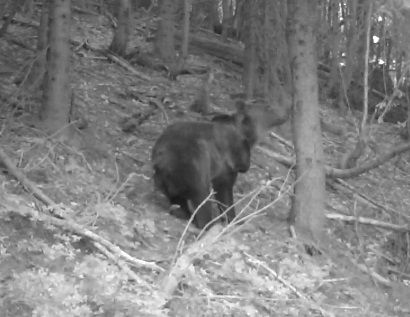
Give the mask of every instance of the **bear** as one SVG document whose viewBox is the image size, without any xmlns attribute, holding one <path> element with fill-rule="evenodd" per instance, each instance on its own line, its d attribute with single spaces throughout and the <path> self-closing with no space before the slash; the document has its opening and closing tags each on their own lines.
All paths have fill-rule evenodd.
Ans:
<svg viewBox="0 0 410 317">
<path fill-rule="evenodd" d="M 251 150 L 261 137 L 262 133 L 272 127 L 283 123 L 287 119 L 275 116 L 275 111 L 267 105 L 253 105 L 239 99 L 236 103 L 236 112 L 230 115 L 226 114 L 217 115 L 209 122 L 193 122 L 189 121 L 173 123 L 166 128 L 154 144 L 151 157 L 154 172 L 153 176 L 154 184 L 169 200 L 171 204 L 180 205 L 180 210 L 173 214 L 180 218 L 189 219 L 196 208 L 201 205 L 192 222 L 199 228 L 202 229 L 222 212 L 226 211 L 226 219 L 229 224 L 235 217 L 235 210 L 233 206 L 233 189 L 238 173 L 245 173 L 249 170 L 251 161 Z M 218 209 L 216 212 L 210 199 L 204 202 L 213 188 L 215 195 L 215 199 L 218 205 Z"/>
</svg>

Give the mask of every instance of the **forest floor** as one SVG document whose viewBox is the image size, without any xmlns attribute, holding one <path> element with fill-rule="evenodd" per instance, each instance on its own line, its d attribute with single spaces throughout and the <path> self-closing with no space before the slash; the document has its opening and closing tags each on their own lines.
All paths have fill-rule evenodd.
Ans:
<svg viewBox="0 0 410 317">
<path fill-rule="evenodd" d="M 201 120 L 200 115 L 190 112 L 189 108 L 202 84 L 200 75 L 184 75 L 171 82 L 163 72 L 132 65 L 151 79 L 144 81 L 98 53 L 80 48 L 74 50 L 72 60 L 72 85 L 80 111 L 88 120 L 88 127 L 81 131 L 83 140 L 78 146 L 71 146 L 49 137 L 36 127 L 35 118 L 40 102 L 40 95 L 26 94 L 13 84 L 14 79 L 33 58 L 33 51 L 12 43 L 11 38 L 35 48 L 36 28 L 16 23 L 9 27 L 9 40 L 0 39 L 1 147 L 32 182 L 56 203 L 63 216 L 107 239 L 137 259 L 154 262 L 161 268 L 135 267 L 116 258 L 108 258 L 89 241 L 72 232 L 45 221 L 21 216 L 18 208 L 46 211 L 56 206 L 45 207 L 28 192 L 3 168 L 0 174 L 0 196 L 7 204 L 0 202 L 0 316 L 410 316 L 410 270 L 408 266 L 410 250 L 408 235 L 370 225 L 348 224 L 342 221 L 328 221 L 326 225 L 331 250 L 312 256 L 289 236 L 286 220 L 290 205 L 288 192 L 293 179 L 287 169 L 259 150 L 255 151 L 251 171 L 239 177 L 235 190 L 235 199 L 241 201 L 236 209 L 249 213 L 268 205 L 266 209 L 248 223 L 214 241 L 191 263 L 187 263 L 171 297 L 164 295 L 169 270 L 176 267 L 174 260 L 187 252 L 197 233 L 191 227 L 180 244 L 186 223 L 169 215 L 167 201 L 152 188 L 150 154 L 152 145 L 168 122 L 179 120 Z M 410 153 L 405 153 L 377 168 L 347 181 L 351 188 L 330 182 L 327 188 L 327 212 L 366 217 L 402 225 L 407 224 L 410 216 Z M 342 115 L 321 99 L 321 114 L 325 121 L 346 131 L 341 136 L 324 130 L 323 137 L 327 164 L 335 166 L 345 152 L 354 146 L 356 131 L 354 123 L 359 121 L 360 114 Z M 212 67 L 216 75 L 210 92 L 213 110 L 231 111 L 234 106 L 229 94 L 241 92 L 239 71 L 214 57 L 191 55 L 188 63 Z M 108 20 L 102 17 L 76 14 L 73 19 L 72 38 L 96 48 L 107 49 L 112 34 Z M 396 125 L 384 123 L 372 127 L 372 135 L 381 153 L 401 142 Z M 146 41 L 155 22 L 148 18 L 139 18 L 135 24 L 130 47 L 149 52 L 152 44 Z M 263 144 L 271 150 L 289 156 L 294 154 L 275 138 L 269 137 Z M 288 123 L 274 131 L 288 140 L 292 139 Z M 123 132 L 124 122 L 134 117 L 138 125 L 130 132 Z M 387 287 L 370 275 L 373 270 L 390 281 Z M 369 149 L 362 161 L 373 159 L 376 154 Z M 383 208 L 372 205 L 360 194 L 379 203 Z M 257 189 L 259 195 L 249 196 Z M 5 92 L 15 91 L 12 97 Z"/>
</svg>

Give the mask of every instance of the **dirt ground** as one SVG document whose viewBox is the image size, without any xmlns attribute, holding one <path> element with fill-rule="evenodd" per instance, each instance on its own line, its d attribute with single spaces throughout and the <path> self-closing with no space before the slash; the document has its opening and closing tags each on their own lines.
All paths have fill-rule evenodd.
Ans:
<svg viewBox="0 0 410 317">
<path fill-rule="evenodd" d="M 187 264 L 175 290 L 170 297 L 164 295 L 164 283 L 170 270 L 194 241 L 197 232 L 191 227 L 181 241 L 186 223 L 169 215 L 167 201 L 152 188 L 150 154 L 152 145 L 168 122 L 179 120 L 204 120 L 188 110 L 203 82 L 200 75 L 184 75 L 171 82 L 163 72 L 132 65 L 151 79 L 144 81 L 96 52 L 76 48 L 72 58 L 72 85 L 80 113 L 87 119 L 88 127 L 80 132 L 82 141 L 75 147 L 45 136 L 35 123 L 41 97 L 40 93 L 29 94 L 18 89 L 13 81 L 34 56 L 32 51 L 0 38 L 0 146 L 36 186 L 58 204 L 63 216 L 107 239 L 137 259 L 156 263 L 162 270 L 133 266 L 107 257 L 89 241 L 52 223 L 21 216 L 17 209 L 26 208 L 47 212 L 47 208 L 27 191 L 2 167 L 0 197 L 8 200 L 8 208 L 0 203 L 0 316 L 410 316 L 410 281 L 408 235 L 370 225 L 348 224 L 342 221 L 328 221 L 326 233 L 332 248 L 319 255 L 310 256 L 302 245 L 290 238 L 286 218 L 290 207 L 289 192 L 293 177 L 287 169 L 259 150 L 254 151 L 251 171 L 239 177 L 235 190 L 237 210 L 249 214 L 266 206 L 257 216 L 234 232 L 223 235 L 206 248 L 194 262 Z M 352 188 L 328 182 L 327 212 L 372 218 L 401 225 L 408 224 L 410 216 L 410 154 L 405 153 L 381 166 L 347 182 Z M 321 102 L 323 118 L 332 125 L 340 127 L 346 132 L 340 135 L 325 131 L 323 141 L 328 165 L 335 166 L 343 154 L 354 145 L 356 131 L 353 122 L 358 122 L 360 114 L 342 115 L 324 98 Z M 189 64 L 209 66 L 215 71 L 211 100 L 213 110 L 230 112 L 234 103 L 228 95 L 241 92 L 240 74 L 227 64 L 210 56 L 190 56 Z M 98 48 L 109 47 L 112 32 L 108 21 L 102 17 L 74 14 L 71 38 Z M 373 127 L 372 135 L 380 153 L 401 142 L 396 125 L 380 124 Z M 144 18 L 137 18 L 129 49 L 150 50 L 152 45 L 145 41 L 154 22 Z M 9 36 L 31 47 L 35 47 L 36 28 L 16 23 L 10 26 Z M 269 137 L 263 143 L 271 150 L 290 157 L 293 153 L 275 138 Z M 290 125 L 286 124 L 274 131 L 291 141 Z M 382 285 L 370 272 L 376 272 L 389 281 L 389 286 Z M 135 118 L 136 126 L 129 132 L 123 131 L 124 124 Z M 380 154 L 369 149 L 363 161 Z M 130 267 L 136 279 L 131 279 L 126 267 Z M 379 207 L 370 204 L 363 196 L 378 203 Z"/>
</svg>

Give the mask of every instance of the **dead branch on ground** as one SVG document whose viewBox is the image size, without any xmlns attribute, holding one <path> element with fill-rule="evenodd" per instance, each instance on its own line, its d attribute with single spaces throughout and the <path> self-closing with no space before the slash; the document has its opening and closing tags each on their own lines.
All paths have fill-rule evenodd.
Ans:
<svg viewBox="0 0 410 317">
<path fill-rule="evenodd" d="M 318 310 L 324 316 L 334 316 L 333 313 L 327 311 L 322 308 L 314 299 L 307 295 L 302 294 L 301 292 L 296 289 L 297 288 L 276 273 L 277 272 L 272 269 L 265 263 L 251 255 L 245 252 L 244 253 L 249 259 L 249 260 L 259 268 L 260 267 L 264 268 L 267 272 L 271 275 L 287 288 L 297 295 L 297 297 L 301 299 L 314 309 Z"/>
<path fill-rule="evenodd" d="M 349 178 L 357 176 L 361 174 L 369 171 L 385 163 L 392 158 L 398 155 L 410 150 L 410 141 L 396 146 L 388 152 L 382 155 L 371 161 L 367 162 L 363 165 L 348 169 L 342 170 L 344 169 L 338 169 L 327 166 L 326 169 L 326 176 L 333 178 Z"/>
<path fill-rule="evenodd" d="M 222 225 L 218 224 L 211 227 L 208 232 L 203 235 L 202 238 L 187 247 L 183 254 L 179 256 L 175 263 L 170 270 L 166 275 L 161 282 L 161 288 L 166 296 L 168 297 L 172 296 L 173 293 L 177 287 L 181 279 L 195 260 L 201 259 L 205 254 L 209 253 L 215 244 L 218 240 L 220 236 L 218 233 L 221 231 L 221 226 Z"/>
<path fill-rule="evenodd" d="M 357 196 L 367 204 L 376 208 L 386 213 L 405 218 L 410 221 L 410 217 L 396 210 L 377 202 L 363 194 L 359 193 L 357 189 L 343 181 L 341 178 L 348 178 L 356 176 L 368 171 L 383 164 L 388 160 L 406 151 L 410 150 L 410 142 L 399 145 L 389 152 L 366 164 L 355 168 L 346 170 L 338 169 L 328 166 L 325 167 L 326 172 L 326 176 L 330 177 L 334 181 L 345 189 Z M 257 146 L 257 150 L 289 168 L 294 167 L 294 159 L 278 153 L 261 146 Z M 289 142 L 285 140 L 287 146 L 290 146 Z M 275 133 L 270 135 L 275 137 Z"/>
<path fill-rule="evenodd" d="M 387 213 L 388 214 L 394 215 L 401 218 L 405 218 L 408 221 L 410 221 L 410 216 L 396 210 L 390 207 L 380 203 L 369 197 L 359 192 L 358 192 L 356 188 L 345 181 L 341 179 L 336 178 L 335 180 L 334 178 L 335 184 L 336 186 L 342 190 L 347 191 L 352 193 L 356 200 L 357 199 L 366 204 L 374 208 L 378 209 Z"/>
<path fill-rule="evenodd" d="M 119 65 L 127 70 L 134 75 L 144 80 L 150 81 L 153 79 L 138 70 L 137 70 L 133 67 L 125 60 L 107 51 L 104 54 L 109 60 Z M 89 50 L 94 50 L 94 49 L 90 47 L 91 46 L 87 44 L 87 48 L 91 49 Z M 95 48 L 95 51 L 97 51 L 101 52 L 101 50 L 96 50 Z"/>
<path fill-rule="evenodd" d="M 410 225 L 398 225 L 385 222 L 370 218 L 364 217 L 349 216 L 340 214 L 332 213 L 326 214 L 326 218 L 333 220 L 340 220 L 349 223 L 357 223 L 374 226 L 379 227 L 385 229 L 392 230 L 400 232 L 409 232 L 410 230 Z"/>
<path fill-rule="evenodd" d="M 62 215 L 65 212 L 63 208 L 58 206 L 54 201 L 45 194 L 32 182 L 16 167 L 14 165 L 9 157 L 5 153 L 1 147 L 0 150 L 0 160 L 5 166 L 11 175 L 15 177 L 29 193 L 33 195 L 47 206 L 51 210 L 52 214 L 58 216 L 51 216 L 35 210 L 28 206 L 21 203 L 17 205 L 16 200 L 11 199 L 12 196 L 8 194 L 7 198 L 3 193 L 0 202 L 7 210 L 18 213 L 24 216 L 29 216 L 37 220 L 43 221 L 72 232 L 86 238 L 90 239 L 93 243 L 102 245 L 111 254 L 108 258 L 112 259 L 123 258 L 134 266 L 139 267 L 147 268 L 158 271 L 163 271 L 163 269 L 154 263 L 134 258 L 123 250 L 106 239 L 96 234 L 90 230 L 80 225 L 69 219 L 65 219 Z M 115 263 L 121 267 L 117 259 Z M 96 248 L 102 250 L 97 245 Z"/>
<path fill-rule="evenodd" d="M 392 148 L 387 152 L 364 164 L 353 168 L 345 169 L 340 169 L 329 166 L 325 166 L 326 176 L 332 178 L 342 178 L 340 179 L 350 178 L 354 177 L 371 170 L 382 165 L 392 158 L 405 152 L 410 150 L 410 142 L 406 142 L 398 145 Z M 280 163 L 288 167 L 294 166 L 294 159 L 277 153 L 262 146 L 258 146 L 257 149 L 267 155 L 273 158 Z M 288 140 L 284 145 L 289 146 Z M 283 138 L 278 138 L 278 140 L 282 142 Z M 271 136 L 275 137 L 275 134 L 271 134 Z"/>
</svg>

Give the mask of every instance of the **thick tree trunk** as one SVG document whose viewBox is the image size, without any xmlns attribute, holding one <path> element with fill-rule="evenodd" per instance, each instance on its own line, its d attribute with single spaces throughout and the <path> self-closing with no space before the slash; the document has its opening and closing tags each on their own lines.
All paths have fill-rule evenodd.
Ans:
<svg viewBox="0 0 410 317">
<path fill-rule="evenodd" d="M 130 4 L 129 0 L 118 0 L 118 12 L 117 16 L 118 22 L 118 27 L 116 28 L 112 42 L 110 45 L 109 50 L 120 56 L 126 56 L 126 50 L 129 39 L 130 29 Z"/>
<path fill-rule="evenodd" d="M 174 25 L 175 21 L 175 5 L 173 0 L 160 0 L 160 17 L 157 30 L 155 41 L 155 48 L 156 52 L 161 59 L 166 62 L 174 62 L 176 54 L 175 49 L 174 37 L 175 31 Z"/>
<path fill-rule="evenodd" d="M 70 79 L 70 59 L 71 53 L 69 41 L 70 37 L 71 9 L 71 0 L 49 0 L 49 12 L 48 45 L 46 74 L 44 80 L 44 85 L 43 106 L 40 116 L 46 128 L 49 132 L 54 132 L 58 131 L 67 125 L 69 116 L 71 96 Z"/>
<path fill-rule="evenodd" d="M 293 103 L 293 130 L 296 158 L 296 174 L 295 193 L 292 206 L 291 221 L 295 221 L 296 230 L 306 238 L 311 239 L 317 243 L 322 242 L 324 231 L 324 224 L 325 178 L 318 98 L 318 88 L 316 52 L 315 23 L 317 1 L 301 0 L 288 0 L 290 20 L 289 31 L 289 42 L 293 73 L 294 98 Z"/>
</svg>

